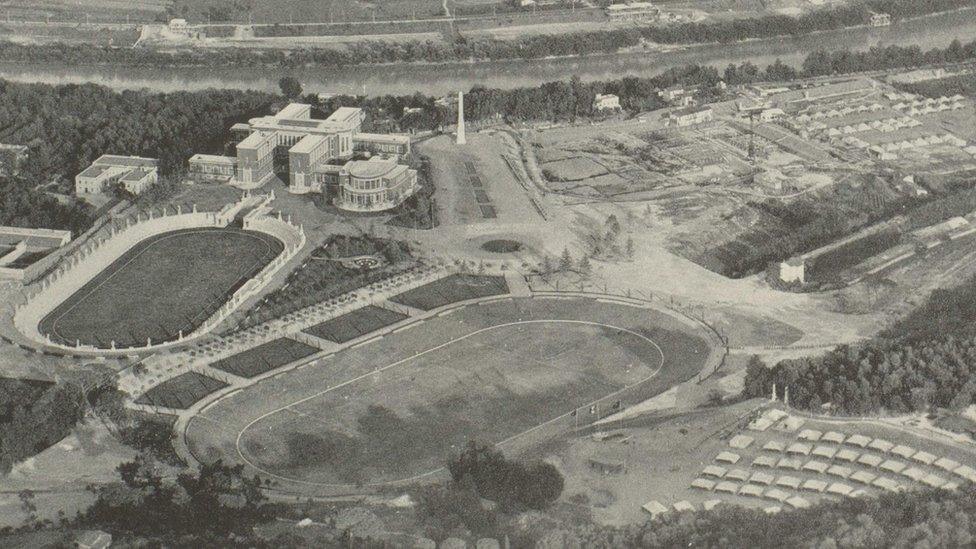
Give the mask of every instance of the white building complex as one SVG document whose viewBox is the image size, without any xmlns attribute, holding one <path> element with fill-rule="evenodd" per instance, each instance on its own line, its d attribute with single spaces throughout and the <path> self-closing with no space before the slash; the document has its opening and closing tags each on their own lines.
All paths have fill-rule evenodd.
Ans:
<svg viewBox="0 0 976 549">
<path fill-rule="evenodd" d="M 373 134 L 360 131 L 365 116 L 360 108 L 341 107 L 324 120 L 311 118 L 311 106 L 293 102 L 274 115 L 255 118 L 244 124 L 237 124 L 231 130 L 247 136 L 237 145 L 237 158 L 206 155 L 196 155 L 190 159 L 190 174 L 198 179 L 226 181 L 245 189 L 261 187 L 278 171 L 288 170 L 289 176 L 289 191 L 298 195 L 312 192 L 328 194 L 338 208 L 354 211 L 383 211 L 399 205 L 416 190 L 417 172 L 399 164 L 399 158 L 410 153 L 410 137 L 402 134 Z"/>
<path fill-rule="evenodd" d="M 155 159 L 132 156 L 102 155 L 87 168 L 75 177 L 75 190 L 77 195 L 88 194 L 97 194 L 105 191 L 112 185 L 120 183 L 124 186 L 125 190 L 133 194 L 139 194 L 143 192 L 158 180 L 158 161 Z"/>
</svg>

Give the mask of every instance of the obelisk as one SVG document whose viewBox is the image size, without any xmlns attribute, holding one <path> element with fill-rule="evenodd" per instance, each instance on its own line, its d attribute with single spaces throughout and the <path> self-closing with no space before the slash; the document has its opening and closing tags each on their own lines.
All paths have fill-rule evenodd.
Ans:
<svg viewBox="0 0 976 549">
<path fill-rule="evenodd" d="M 463 92 L 458 91 L 458 115 L 457 128 L 456 145 L 462 145 L 466 144 L 464 113 L 464 107 Z"/>
</svg>

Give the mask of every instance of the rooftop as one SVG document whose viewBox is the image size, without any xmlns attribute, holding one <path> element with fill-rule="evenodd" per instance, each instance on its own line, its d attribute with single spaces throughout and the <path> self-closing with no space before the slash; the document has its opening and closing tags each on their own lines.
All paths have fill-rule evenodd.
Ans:
<svg viewBox="0 0 976 549">
<path fill-rule="evenodd" d="M 136 182 L 140 181 L 152 173 L 152 170 L 147 169 L 143 168 L 138 168 L 127 173 L 121 180 L 124 182 Z"/>
<path fill-rule="evenodd" d="M 143 167 L 154 168 L 158 166 L 158 160 L 156 159 L 133 156 L 125 156 L 105 154 L 94 161 L 93 164 L 97 164 L 113 166 L 128 167 Z"/>
<path fill-rule="evenodd" d="M 344 166 L 352 177 L 363 179 L 377 178 L 389 175 L 399 166 L 396 162 L 391 160 L 374 159 L 365 161 L 350 161 Z"/>
<path fill-rule="evenodd" d="M 320 135 L 308 135 L 304 137 L 297 143 L 289 149 L 289 153 L 309 153 L 322 144 L 322 142 L 328 139 L 326 136 Z"/>
<path fill-rule="evenodd" d="M 195 154 L 190 158 L 190 162 L 207 163 L 213 164 L 234 165 L 237 163 L 236 158 L 224 156 L 203 154 Z"/>
<path fill-rule="evenodd" d="M 113 166 L 105 165 L 100 165 L 96 164 L 90 166 L 77 175 L 80 177 L 91 178 L 96 178 L 102 176 L 106 172 L 113 170 Z"/>
</svg>

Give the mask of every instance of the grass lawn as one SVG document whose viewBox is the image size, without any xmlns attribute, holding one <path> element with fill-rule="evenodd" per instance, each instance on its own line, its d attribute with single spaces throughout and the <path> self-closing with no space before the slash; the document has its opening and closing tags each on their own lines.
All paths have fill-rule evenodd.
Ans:
<svg viewBox="0 0 976 549">
<path fill-rule="evenodd" d="M 317 337 L 339 343 L 343 343 L 393 324 L 405 319 L 406 315 L 373 305 L 369 305 L 362 308 L 316 325 L 309 328 L 304 331 Z"/>
<path fill-rule="evenodd" d="M 509 290 L 503 277 L 477 275 L 455 274 L 395 296 L 390 301 L 425 310 L 431 310 L 455 302 L 487 296 L 507 294 Z"/>
<path fill-rule="evenodd" d="M 625 406 L 657 394 L 697 373 L 708 354 L 707 345 L 684 324 L 660 312 L 588 300 L 519 299 L 466 307 L 448 315 L 429 319 L 408 330 L 394 333 L 363 346 L 347 349 L 311 367 L 294 370 L 250 387 L 206 410 L 205 421 L 192 421 L 187 433 L 191 450 L 200 459 L 238 460 L 238 447 L 251 465 L 286 478 L 328 484 L 396 481 L 438 470 L 448 457 L 470 439 L 498 443 L 540 425 L 546 425 L 512 444 L 530 444 L 558 434 L 575 424 L 570 412 L 577 407 L 580 426 L 609 412 L 615 399 Z M 591 415 L 588 404 L 611 395 Z"/>
<path fill-rule="evenodd" d="M 223 382 L 195 372 L 187 372 L 164 382 L 154 387 L 141 396 L 136 402 L 140 404 L 160 406 L 177 409 L 185 409 L 209 394 L 227 386 Z"/>
<path fill-rule="evenodd" d="M 107 349 L 114 340 L 118 347 L 145 345 L 149 337 L 155 343 L 176 339 L 179 331 L 189 334 L 226 301 L 227 297 L 282 252 L 283 246 L 277 239 L 261 233 L 231 229 L 206 228 L 169 232 L 140 242 L 51 312 L 40 324 L 40 333 L 51 335 L 52 340 L 71 345 L 78 341 Z"/>
<path fill-rule="evenodd" d="M 319 349 L 288 338 L 280 338 L 211 364 L 210 366 L 238 376 L 250 378 L 316 353 Z"/>
</svg>

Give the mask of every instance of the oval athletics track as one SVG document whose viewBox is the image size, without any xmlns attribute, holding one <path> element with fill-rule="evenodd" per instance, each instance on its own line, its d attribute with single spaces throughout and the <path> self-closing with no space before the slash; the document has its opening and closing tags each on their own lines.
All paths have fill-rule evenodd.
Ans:
<svg viewBox="0 0 976 549">
<path fill-rule="evenodd" d="M 221 304 L 215 296 L 224 297 L 271 261 L 283 250 L 283 244 L 271 235 L 237 229 L 208 227 L 165 232 L 137 243 L 51 311 L 42 319 L 38 329 L 61 343 L 72 344 L 76 341 L 105 348 L 113 340 L 121 346 L 144 345 L 149 337 L 156 343 L 175 339 L 180 329 L 187 335 L 204 321 L 211 311 Z"/>
<path fill-rule="evenodd" d="M 257 384 L 213 404 L 187 426 L 187 441 L 197 459 L 243 462 L 255 471 L 285 483 L 317 487 L 405 483 L 439 473 L 448 457 L 470 439 L 499 444 L 505 449 L 522 448 L 609 413 L 618 399 L 625 406 L 651 397 L 697 374 L 707 359 L 709 347 L 691 326 L 663 312 L 587 299 L 549 299 L 536 297 L 468 306 L 427 320 Z"/>
</svg>

